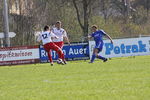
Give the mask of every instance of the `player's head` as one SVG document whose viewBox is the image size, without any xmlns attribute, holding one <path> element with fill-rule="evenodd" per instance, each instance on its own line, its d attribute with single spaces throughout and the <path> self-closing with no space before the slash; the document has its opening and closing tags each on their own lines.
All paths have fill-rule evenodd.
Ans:
<svg viewBox="0 0 150 100">
<path fill-rule="evenodd" d="M 57 28 L 61 28 L 61 21 L 57 21 L 55 24 L 55 25 Z"/>
<path fill-rule="evenodd" d="M 91 31 L 94 32 L 96 32 L 98 28 L 98 26 L 96 25 L 92 25 L 91 27 Z"/>
<path fill-rule="evenodd" d="M 50 26 L 46 25 L 44 28 L 44 31 L 49 31 L 50 30 Z"/>
</svg>

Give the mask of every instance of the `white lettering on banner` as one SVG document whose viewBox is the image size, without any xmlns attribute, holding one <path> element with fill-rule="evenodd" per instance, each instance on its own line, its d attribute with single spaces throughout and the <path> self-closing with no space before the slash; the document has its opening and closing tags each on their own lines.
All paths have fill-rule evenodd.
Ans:
<svg viewBox="0 0 150 100">
<path fill-rule="evenodd" d="M 70 47 L 69 54 L 70 55 L 74 55 L 73 49 L 71 48 Z"/>
<path fill-rule="evenodd" d="M 57 56 L 56 51 L 52 51 L 54 52 L 51 52 L 51 55 L 55 58 L 56 58 L 56 54 Z"/>
<path fill-rule="evenodd" d="M 63 50 L 64 55 L 66 55 L 66 50 Z"/>
<path fill-rule="evenodd" d="M 104 42 L 103 51 L 99 53 L 101 54 L 99 55 L 101 55 L 108 58 L 115 57 L 122 57 L 131 56 L 146 55 L 150 55 L 150 37 L 140 37 L 142 38 L 137 38 L 121 39 L 117 39 L 113 40 L 114 42 L 114 44 L 111 44 L 109 40 L 104 40 Z M 90 41 L 89 44 L 90 54 L 90 58 L 91 56 L 93 51 L 94 45 L 95 47 L 95 43 L 94 41 Z"/>
<path fill-rule="evenodd" d="M 85 53 L 86 55 L 86 51 L 87 49 L 86 48 L 82 49 L 84 48 L 76 49 L 70 48 L 69 53 L 69 55 L 72 55 L 83 54 Z"/>
<path fill-rule="evenodd" d="M 47 56 L 47 54 L 45 50 L 41 50 L 41 57 L 43 57 Z"/>
<path fill-rule="evenodd" d="M 69 50 L 68 54 L 71 55 L 85 54 L 86 54 L 87 50 L 87 48 L 81 48 L 77 49 L 73 48 L 69 48 Z M 47 57 L 47 53 L 44 49 L 42 50 L 41 50 L 40 54 L 41 52 L 41 57 Z M 52 51 L 51 54 L 52 57 L 53 55 L 53 58 L 56 58 L 57 54 L 56 51 Z M 64 55 L 66 55 L 67 51 L 66 53 L 66 50 L 63 50 Z"/>
<path fill-rule="evenodd" d="M 47 57 L 48 56 L 46 51 L 44 50 L 45 49 L 41 50 L 41 57 Z M 57 54 L 56 52 L 57 51 L 52 51 L 51 53 L 51 57 L 52 55 L 55 59 Z M 63 51 L 64 55 L 66 55 L 66 51 L 64 49 Z"/>
</svg>

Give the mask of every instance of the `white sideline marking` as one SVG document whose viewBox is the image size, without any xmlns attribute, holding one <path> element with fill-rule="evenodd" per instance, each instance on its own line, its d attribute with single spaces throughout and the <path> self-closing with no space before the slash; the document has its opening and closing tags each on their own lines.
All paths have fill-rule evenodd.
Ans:
<svg viewBox="0 0 150 100">
<path fill-rule="evenodd" d="M 72 83 L 80 83 L 78 82 L 82 83 L 87 82 L 85 83 L 89 82 L 102 81 L 108 81 L 112 80 L 110 81 L 114 80 L 112 81 L 125 80 L 130 80 L 128 79 L 94 79 L 92 80 L 68 80 L 62 81 L 48 80 L 43 80 L 43 82 L 48 83 L 69 83 L 67 82 Z M 134 80 L 142 80 L 144 79 L 142 78 L 139 78 L 135 79 L 129 79 L 133 81 Z M 150 80 L 150 78 L 145 78 L 144 80 Z"/>
</svg>

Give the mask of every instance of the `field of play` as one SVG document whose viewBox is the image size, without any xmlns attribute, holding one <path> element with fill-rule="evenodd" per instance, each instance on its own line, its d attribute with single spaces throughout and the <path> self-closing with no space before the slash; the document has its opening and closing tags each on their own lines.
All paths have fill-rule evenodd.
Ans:
<svg viewBox="0 0 150 100">
<path fill-rule="evenodd" d="M 52 66 L 48 63 L 43 64 L 39 64 L 11 66 L 6 66 L 0 67 L 0 100 L 149 100 L 150 98 L 150 56 L 137 56 L 139 57 L 123 58 L 114 58 L 105 63 L 99 60 L 92 64 L 87 63 L 90 61 L 74 61 L 68 62 L 68 64 L 64 66 L 55 64 L 56 65 Z"/>
</svg>

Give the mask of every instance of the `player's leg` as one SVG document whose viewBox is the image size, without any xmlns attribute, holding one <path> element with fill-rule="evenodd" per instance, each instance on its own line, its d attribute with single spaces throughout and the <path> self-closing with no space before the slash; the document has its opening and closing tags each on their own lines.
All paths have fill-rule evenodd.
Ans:
<svg viewBox="0 0 150 100">
<path fill-rule="evenodd" d="M 53 66 L 53 62 L 51 54 L 51 50 L 48 51 L 50 52 L 47 52 L 49 60 L 52 66 Z"/>
<path fill-rule="evenodd" d="M 64 54 L 61 48 L 60 48 L 56 45 L 53 43 L 51 43 L 51 49 L 55 51 L 57 51 L 55 52 L 59 55 L 57 56 L 64 61 L 65 59 Z"/>
<path fill-rule="evenodd" d="M 100 54 L 98 53 L 102 51 L 103 47 L 103 43 L 101 41 L 98 45 L 97 43 L 93 51 L 93 54 L 91 59 L 91 63 L 93 63 L 96 57 L 97 58 L 103 60 L 105 63 L 107 60 L 107 58 L 103 57 L 97 54 Z"/>
<path fill-rule="evenodd" d="M 62 51 L 64 44 L 64 42 L 62 41 L 60 43 L 59 41 L 57 45 L 59 46 L 57 47 L 60 47 Z M 66 62 L 64 53 L 62 54 L 63 60 L 63 61 L 66 65 L 67 64 L 67 60 Z"/>
<path fill-rule="evenodd" d="M 48 55 L 49 60 L 52 66 L 53 64 L 53 62 L 51 54 L 50 44 L 48 44 L 50 43 L 46 44 L 45 43 L 44 48 Z"/>
<path fill-rule="evenodd" d="M 64 44 L 64 42 L 62 41 L 60 42 L 54 42 L 54 44 L 56 44 L 61 50 L 63 48 Z M 64 54 L 63 52 L 62 57 L 64 60 L 63 60 L 65 64 L 67 64 L 67 60 L 66 62 Z"/>
<path fill-rule="evenodd" d="M 103 60 L 105 63 L 107 60 L 107 58 L 103 57 L 100 55 L 99 56 L 99 52 L 101 52 L 103 48 L 103 45 L 101 45 L 98 49 L 97 58 Z"/>
<path fill-rule="evenodd" d="M 62 49 L 64 45 L 64 42 L 62 41 L 60 42 L 54 42 L 58 47 Z"/>
<path fill-rule="evenodd" d="M 105 63 L 108 59 L 99 55 L 97 55 L 97 59 L 98 58 L 104 61 Z"/>
<path fill-rule="evenodd" d="M 60 41 L 60 48 L 63 49 L 64 44 L 63 40 L 61 43 Z"/>
<path fill-rule="evenodd" d="M 98 54 L 98 51 L 100 51 L 96 48 L 94 48 L 92 56 L 90 63 L 93 63 Z"/>
<path fill-rule="evenodd" d="M 63 49 L 61 49 L 57 46 L 52 50 L 55 50 L 57 52 L 59 60 L 60 59 L 62 59 L 63 63 L 62 61 L 62 64 L 67 64 L 65 60 L 64 54 L 62 50 Z"/>
<path fill-rule="evenodd" d="M 93 63 L 99 52 L 100 45 L 102 48 L 102 43 L 100 41 L 98 44 L 97 42 L 93 51 L 92 57 L 90 63 Z"/>
</svg>

